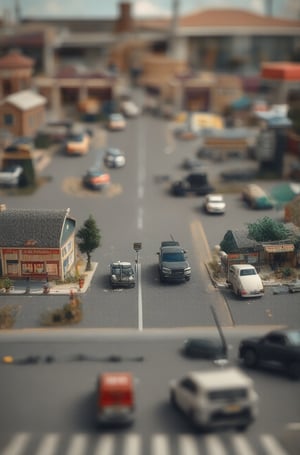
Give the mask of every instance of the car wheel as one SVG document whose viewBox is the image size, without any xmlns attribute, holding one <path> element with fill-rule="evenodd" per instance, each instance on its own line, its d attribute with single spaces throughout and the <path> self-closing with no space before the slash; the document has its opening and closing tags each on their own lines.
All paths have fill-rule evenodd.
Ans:
<svg viewBox="0 0 300 455">
<path fill-rule="evenodd" d="M 248 426 L 248 424 L 243 424 L 236 426 L 236 430 L 239 432 L 243 432 L 247 430 Z"/>
<path fill-rule="evenodd" d="M 300 362 L 295 362 L 297 361 L 290 363 L 288 366 L 288 371 L 289 375 L 292 379 L 296 380 L 300 379 Z"/>
<path fill-rule="evenodd" d="M 257 355 L 253 349 L 245 349 L 242 354 L 242 357 L 244 361 L 244 364 L 249 368 L 254 368 L 257 364 L 258 362 Z"/>
</svg>

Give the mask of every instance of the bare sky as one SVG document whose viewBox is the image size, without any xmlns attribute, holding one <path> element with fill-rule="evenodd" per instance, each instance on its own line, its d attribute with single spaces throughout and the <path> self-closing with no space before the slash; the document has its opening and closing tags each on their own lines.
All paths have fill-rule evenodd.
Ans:
<svg viewBox="0 0 300 455">
<path fill-rule="evenodd" d="M 0 14 L 9 11 L 12 15 L 14 11 L 14 4 L 18 1 L 20 6 L 22 16 L 38 16 L 99 17 L 115 17 L 118 13 L 120 0 L 0 0 Z M 267 2 L 272 5 L 273 15 L 291 18 L 296 18 L 300 19 L 300 0 L 196 0 L 179 0 L 179 13 L 184 14 L 199 9 L 203 9 L 215 7 L 230 7 L 250 10 L 257 13 L 264 14 L 266 10 Z M 135 15 L 142 16 L 160 16 L 170 14 L 171 12 L 173 0 L 129 0 L 132 4 Z"/>
</svg>

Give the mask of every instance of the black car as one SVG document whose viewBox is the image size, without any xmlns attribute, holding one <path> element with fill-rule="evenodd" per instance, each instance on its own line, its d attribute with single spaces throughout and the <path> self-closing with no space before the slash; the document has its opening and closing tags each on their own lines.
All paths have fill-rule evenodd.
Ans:
<svg viewBox="0 0 300 455">
<path fill-rule="evenodd" d="M 159 274 L 161 282 L 176 282 L 189 281 L 191 276 L 191 268 L 186 256 L 186 251 L 180 246 L 179 242 L 175 241 L 162 241 L 159 252 L 157 252 L 159 260 Z"/>
<path fill-rule="evenodd" d="M 281 369 L 294 379 L 300 379 L 300 330 L 287 329 L 285 330 L 274 330 L 261 337 L 253 337 L 247 338 L 241 341 L 239 347 L 239 357 L 247 367 L 251 368 L 269 366 L 277 367 Z"/>
<path fill-rule="evenodd" d="M 214 187 L 208 182 L 207 173 L 191 173 L 181 180 L 173 182 L 171 188 L 171 193 L 176 196 L 184 196 L 188 194 L 193 193 L 197 195 L 206 195 L 214 191 Z"/>
<path fill-rule="evenodd" d="M 227 358 L 227 348 L 220 339 L 200 338 L 190 338 L 185 340 L 182 349 L 182 354 L 187 357 L 201 359 L 218 360 Z"/>
</svg>

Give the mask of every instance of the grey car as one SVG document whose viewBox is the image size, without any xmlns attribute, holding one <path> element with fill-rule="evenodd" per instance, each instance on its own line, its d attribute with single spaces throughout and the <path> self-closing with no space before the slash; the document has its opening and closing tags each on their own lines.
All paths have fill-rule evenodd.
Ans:
<svg viewBox="0 0 300 455">
<path fill-rule="evenodd" d="M 133 267 L 130 262 L 121 261 L 117 261 L 110 264 L 110 281 L 112 289 L 121 287 L 132 288 L 135 286 L 135 272 Z"/>
</svg>

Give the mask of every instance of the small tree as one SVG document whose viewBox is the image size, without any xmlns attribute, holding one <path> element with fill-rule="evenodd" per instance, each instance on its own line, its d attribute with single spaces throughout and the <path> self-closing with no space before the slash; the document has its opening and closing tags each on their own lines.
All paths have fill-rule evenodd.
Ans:
<svg viewBox="0 0 300 455">
<path fill-rule="evenodd" d="M 247 223 L 248 231 L 248 237 L 258 242 L 264 242 L 271 241 L 284 240 L 288 238 L 290 234 L 290 232 L 282 222 L 279 222 L 268 217 L 263 217 L 263 218 L 253 223 Z"/>
<path fill-rule="evenodd" d="M 92 215 L 87 219 L 77 233 L 76 236 L 78 240 L 78 245 L 80 252 L 87 255 L 87 260 L 86 271 L 91 270 L 91 254 L 94 250 L 100 246 L 101 242 L 101 236 L 99 228 L 97 227 L 96 222 Z"/>
</svg>

